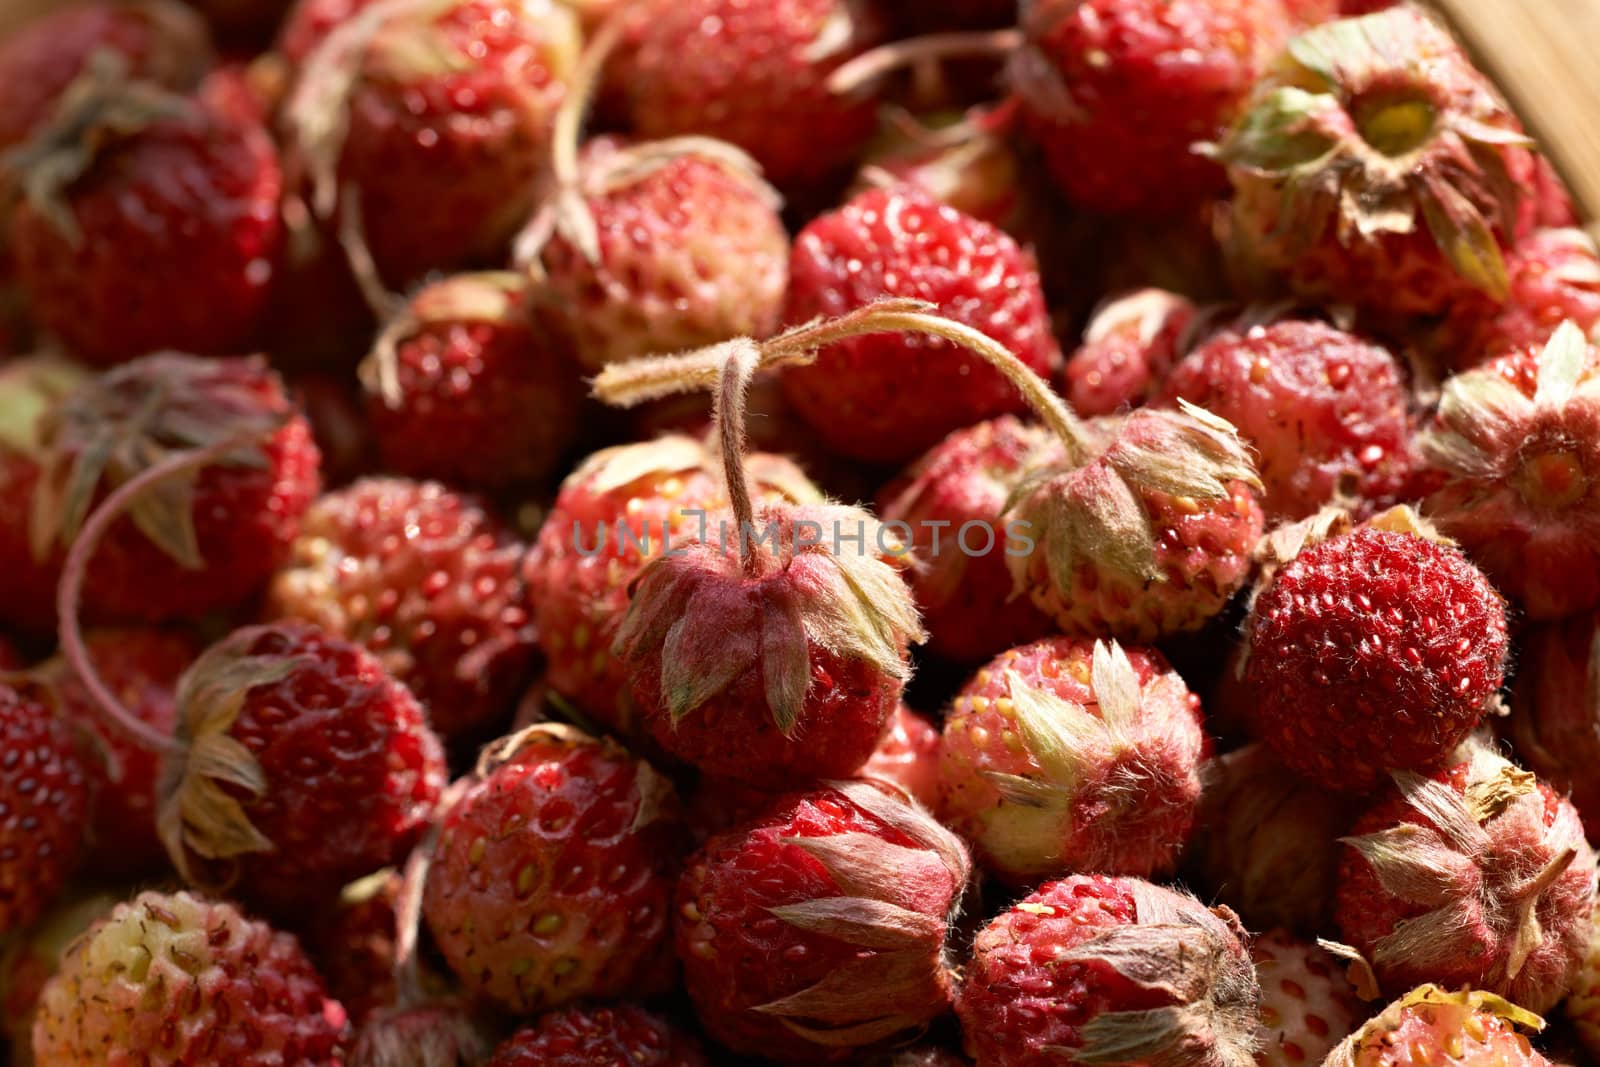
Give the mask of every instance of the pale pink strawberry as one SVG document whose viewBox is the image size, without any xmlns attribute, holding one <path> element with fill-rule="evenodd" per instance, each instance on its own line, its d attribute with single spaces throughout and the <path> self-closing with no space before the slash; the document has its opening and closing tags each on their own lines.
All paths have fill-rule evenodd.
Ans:
<svg viewBox="0 0 1600 1067">
<path fill-rule="evenodd" d="M 1183 354 L 1184 341 L 1197 312 L 1193 303 L 1183 296 L 1157 289 L 1144 289 L 1110 301 L 1098 309 L 1085 331 L 1080 347 L 1069 357 L 1063 369 L 1064 395 L 1075 411 L 1082 416 L 1108 415 L 1143 404 L 1161 388 L 1171 368 Z"/>
<path fill-rule="evenodd" d="M 1256 1057 L 1257 1067 L 1316 1067 L 1352 1032 L 1367 1013 L 1344 973 L 1345 963 L 1316 945 L 1280 931 L 1272 931 L 1251 941 L 1251 953 L 1262 990 L 1260 1044 Z"/>
</svg>

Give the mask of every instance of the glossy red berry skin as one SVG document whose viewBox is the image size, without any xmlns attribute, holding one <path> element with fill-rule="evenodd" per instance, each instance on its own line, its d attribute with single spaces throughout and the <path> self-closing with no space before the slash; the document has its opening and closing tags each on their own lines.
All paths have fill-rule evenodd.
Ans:
<svg viewBox="0 0 1600 1067">
<path fill-rule="evenodd" d="M 1328 789 L 1365 793 L 1384 782 L 1392 770 L 1424 770 L 1437 765 L 1479 724 L 1502 680 L 1508 641 L 1504 603 L 1485 577 L 1456 550 L 1412 534 L 1362 528 L 1308 548 L 1283 567 L 1255 602 L 1246 630 L 1251 649 L 1244 676 L 1255 700 L 1255 730 L 1289 769 Z"/>
<path fill-rule="evenodd" d="M 62 204 L 78 232 L 73 235 L 32 200 L 22 200 L 12 218 L 11 237 L 19 279 L 37 321 L 86 361 L 109 365 L 166 348 L 209 356 L 247 352 L 265 309 L 282 248 L 283 232 L 279 209 L 284 180 L 276 148 L 257 117 L 204 92 L 181 100 L 177 111 L 98 147 L 84 173 L 61 190 Z"/>
<path fill-rule="evenodd" d="M 654 7 L 649 23 L 641 29 L 629 67 L 629 113 L 637 134 L 651 139 L 690 134 L 713 136 L 746 150 L 778 188 L 794 191 L 814 186 L 844 168 L 873 131 L 875 106 L 869 95 L 831 93 L 824 83 L 833 69 L 878 41 L 881 32 L 870 6 L 853 0 L 683 0 Z M 805 137 L 793 136 L 797 128 L 808 131 Z"/>
<path fill-rule="evenodd" d="M 1175 365 L 1161 390 L 1160 402 L 1173 405 L 1179 397 L 1232 422 L 1255 451 L 1264 488 L 1263 506 L 1270 520 L 1297 520 L 1338 499 L 1367 514 L 1401 502 L 1414 487 L 1415 459 L 1410 446 L 1412 427 L 1410 396 L 1401 364 L 1384 348 L 1318 321 L 1287 320 L 1241 332 L 1230 331 L 1214 338 Z"/>
<path fill-rule="evenodd" d="M 503 1042 L 488 1062 L 487 1067 L 599 1067 L 613 1064 L 631 1067 L 706 1067 L 708 1062 L 696 1041 L 667 1019 L 632 1004 L 623 1003 L 612 1006 L 565 1009 L 547 1013 Z"/>
<path fill-rule="evenodd" d="M 612 742 L 593 739 L 570 727 L 540 726 L 514 740 L 505 761 L 486 768 L 443 816 L 435 859 L 428 875 L 423 911 L 435 942 L 468 992 L 522 1015 L 587 997 L 649 996 L 670 986 L 673 967 L 668 943 L 672 886 L 686 841 L 676 797 L 669 783 Z"/>
<path fill-rule="evenodd" d="M 959 212 L 910 187 L 864 191 L 840 208 L 814 219 L 797 237 L 791 258 L 787 321 L 794 324 L 850 312 L 883 297 L 919 298 L 938 305 L 942 313 L 988 334 L 1043 377 L 1050 378 L 1061 362 L 1033 257 L 1001 230 Z M 858 337 L 824 347 L 812 364 L 785 369 L 783 381 L 787 398 L 831 450 L 850 457 L 879 462 L 901 462 L 924 452 L 952 431 L 1001 414 L 1026 410 L 1021 394 L 980 357 L 944 340 L 917 334 L 884 333 Z"/>
<path fill-rule="evenodd" d="M 90 779 L 67 725 L 59 717 L 43 691 L 26 684 L 0 684 L 0 932 L 7 933 L 26 927 L 41 916 L 67 882 L 81 856 L 84 832 L 91 805 Z"/>
</svg>

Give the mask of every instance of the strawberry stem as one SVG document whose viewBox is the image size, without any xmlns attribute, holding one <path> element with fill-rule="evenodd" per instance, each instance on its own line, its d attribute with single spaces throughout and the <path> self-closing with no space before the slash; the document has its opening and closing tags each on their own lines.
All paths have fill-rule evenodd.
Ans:
<svg viewBox="0 0 1600 1067">
<path fill-rule="evenodd" d="M 559 187 L 576 188 L 580 175 L 578 158 L 581 135 L 608 58 L 623 35 L 623 19 L 614 16 L 604 23 L 583 52 L 569 84 L 566 96 L 558 109 L 553 123 L 551 155 L 551 171 Z"/>
<path fill-rule="evenodd" d="M 746 531 L 753 531 L 754 518 L 751 494 L 744 465 L 745 447 L 745 403 L 747 390 L 761 357 L 757 344 L 748 342 L 734 345 L 726 360 L 715 400 L 714 422 L 717 429 L 727 491 L 738 527 L 739 556 L 745 575 L 753 578 L 759 569 L 759 557 L 746 542 Z"/>
<path fill-rule="evenodd" d="M 139 473 L 113 490 L 89 516 L 74 539 L 65 560 L 57 590 L 58 632 L 63 657 L 108 719 L 134 741 L 154 751 L 168 754 L 181 752 L 184 746 L 172 736 L 155 729 L 132 713 L 103 681 L 84 642 L 80 619 L 81 594 L 90 560 L 107 530 L 119 519 L 142 493 L 166 481 L 204 467 L 259 438 L 259 432 L 228 438 L 201 449 L 177 453 Z"/>
<path fill-rule="evenodd" d="M 991 31 L 942 33 L 892 43 L 870 50 L 840 66 L 828 78 L 826 86 L 829 92 L 840 95 L 852 93 L 867 83 L 901 67 L 938 61 L 949 58 L 969 56 L 1003 58 L 1022 46 L 1025 38 L 1019 29 L 1009 28 Z"/>
</svg>

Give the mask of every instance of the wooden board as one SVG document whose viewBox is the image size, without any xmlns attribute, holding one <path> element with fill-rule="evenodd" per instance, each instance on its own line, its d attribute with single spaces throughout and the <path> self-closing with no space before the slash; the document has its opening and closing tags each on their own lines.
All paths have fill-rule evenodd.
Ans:
<svg viewBox="0 0 1600 1067">
<path fill-rule="evenodd" d="M 1495 79 L 1570 186 L 1586 218 L 1600 221 L 1600 65 L 1595 58 L 1600 52 L 1600 0 L 1432 0 L 1451 21 L 1476 58 Z"/>
</svg>

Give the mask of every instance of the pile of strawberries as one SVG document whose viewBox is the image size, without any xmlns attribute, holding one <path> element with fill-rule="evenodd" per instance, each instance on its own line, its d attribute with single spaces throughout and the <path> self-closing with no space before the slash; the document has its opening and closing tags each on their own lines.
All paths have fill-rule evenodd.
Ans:
<svg viewBox="0 0 1600 1067">
<path fill-rule="evenodd" d="M 0 40 L 0 1028 L 14 1063 L 51 1067 L 686 1067 L 754 1063 L 904 1067 L 1556 1067 L 1600 1060 L 1600 587 L 1600 255 L 1538 145 L 1435 15 L 1384 0 L 203 0 L 71 0 Z"/>
</svg>

